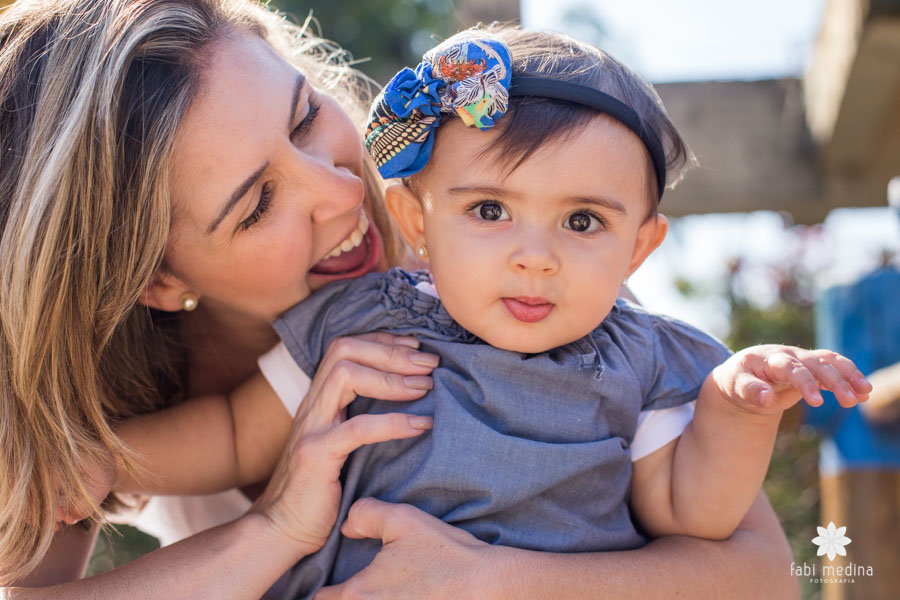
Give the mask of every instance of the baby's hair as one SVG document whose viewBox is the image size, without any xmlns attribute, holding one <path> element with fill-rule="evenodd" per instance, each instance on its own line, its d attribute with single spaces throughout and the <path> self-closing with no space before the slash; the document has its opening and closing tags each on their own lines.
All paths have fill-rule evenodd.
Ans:
<svg viewBox="0 0 900 600">
<path fill-rule="evenodd" d="M 665 154 L 667 187 L 675 187 L 688 169 L 696 164 L 695 157 L 667 115 L 659 97 L 652 87 L 622 63 L 594 46 L 558 33 L 524 30 L 517 26 L 496 24 L 467 30 L 453 36 L 426 54 L 424 60 L 447 46 L 473 36 L 490 36 L 503 42 L 510 50 L 513 78 L 535 76 L 564 80 L 588 86 L 613 96 L 633 109 L 644 124 L 651 128 L 662 144 Z M 509 110 L 497 123 L 499 135 L 487 151 L 511 171 L 517 168 L 541 147 L 549 143 L 561 141 L 577 132 L 599 113 L 592 108 L 569 102 L 532 96 L 522 97 L 512 96 L 509 101 Z M 657 182 L 652 163 L 648 158 L 646 179 L 649 201 L 648 218 L 657 212 Z M 406 181 L 415 188 L 416 175 Z"/>
</svg>

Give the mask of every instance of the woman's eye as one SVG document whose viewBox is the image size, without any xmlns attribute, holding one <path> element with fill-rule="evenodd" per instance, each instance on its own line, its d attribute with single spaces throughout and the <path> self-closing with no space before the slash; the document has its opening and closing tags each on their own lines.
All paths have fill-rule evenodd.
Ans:
<svg viewBox="0 0 900 600">
<path fill-rule="evenodd" d="M 291 139 L 295 142 L 299 141 L 312 127 L 315 122 L 320 110 L 320 104 L 314 102 L 310 98 L 309 105 L 309 109 L 306 115 L 303 119 L 291 133 Z"/>
<path fill-rule="evenodd" d="M 598 217 L 588 212 L 576 212 L 569 216 L 565 222 L 565 227 L 579 233 L 589 233 L 598 230 L 606 224 Z"/>
<path fill-rule="evenodd" d="M 256 206 L 250 215 L 239 224 L 239 228 L 245 231 L 257 223 L 269 208 L 272 200 L 272 184 L 268 182 L 262 186 L 259 200 Z"/>
<path fill-rule="evenodd" d="M 483 202 L 475 207 L 474 211 L 479 219 L 486 221 L 497 221 L 509 219 L 509 216 L 503 205 L 497 202 Z"/>
</svg>

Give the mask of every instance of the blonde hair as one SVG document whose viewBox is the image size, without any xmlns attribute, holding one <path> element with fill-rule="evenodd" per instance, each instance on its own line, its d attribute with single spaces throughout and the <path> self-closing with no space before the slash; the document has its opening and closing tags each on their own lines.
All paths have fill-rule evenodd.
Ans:
<svg viewBox="0 0 900 600">
<path fill-rule="evenodd" d="M 6 585 L 36 568 L 52 541 L 58 502 L 92 507 L 92 519 L 102 520 L 101 510 L 91 499 L 79 466 L 86 459 L 135 468 L 128 449 L 110 428 L 116 419 L 157 409 L 184 390 L 185 359 L 175 318 L 139 306 L 138 299 L 160 267 L 170 227 L 169 174 L 174 136 L 200 82 L 199 49 L 237 27 L 258 33 L 296 63 L 313 83 L 328 90 L 361 121 L 368 101 L 368 82 L 349 69 L 343 51 L 250 0 L 20 0 L 0 16 L 0 255 L 0 461 L 0 585 Z M 377 215 L 391 256 L 397 256 L 399 247 L 383 215 Z M 381 190 L 378 178 L 367 178 L 374 205 L 380 207 Z"/>
</svg>

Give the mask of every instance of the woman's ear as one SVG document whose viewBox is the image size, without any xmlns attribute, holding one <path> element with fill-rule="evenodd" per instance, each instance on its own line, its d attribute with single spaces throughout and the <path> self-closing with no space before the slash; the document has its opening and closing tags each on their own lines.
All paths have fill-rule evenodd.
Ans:
<svg viewBox="0 0 900 600">
<path fill-rule="evenodd" d="M 666 236 L 669 224 L 667 219 L 664 215 L 656 214 L 648 219 L 640 226 L 630 264 L 625 278 L 630 276 L 657 247 L 662 243 Z"/>
<path fill-rule="evenodd" d="M 151 282 L 141 294 L 139 302 L 151 308 L 172 312 L 183 310 L 182 297 L 190 291 L 189 287 L 176 276 L 162 271 L 157 271 Z"/>
<path fill-rule="evenodd" d="M 385 202 L 387 210 L 396 223 L 401 234 L 407 244 L 415 250 L 425 244 L 424 231 L 424 221 L 422 205 L 411 189 L 402 183 L 392 183 L 385 190 Z"/>
</svg>

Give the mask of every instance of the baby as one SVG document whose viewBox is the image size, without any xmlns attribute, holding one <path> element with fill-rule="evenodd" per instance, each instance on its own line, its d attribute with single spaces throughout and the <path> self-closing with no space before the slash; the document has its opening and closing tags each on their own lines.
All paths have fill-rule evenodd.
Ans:
<svg viewBox="0 0 900 600">
<path fill-rule="evenodd" d="M 343 581 L 367 565 L 381 547 L 379 541 L 343 538 L 338 529 L 353 501 L 363 496 L 410 503 L 491 543 L 556 552 L 616 550 L 638 547 L 650 536 L 679 534 L 718 539 L 730 536 L 757 494 L 765 475 L 781 413 L 802 397 L 811 405 L 821 404 L 820 386 L 834 391 L 843 406 L 865 400 L 871 386 L 850 361 L 832 352 L 772 345 L 748 348 L 733 355 L 716 340 L 681 322 L 650 313 L 617 298 L 621 284 L 664 239 L 668 223 L 656 210 L 668 180 L 677 180 L 689 154 L 652 89 L 624 66 L 593 47 L 556 35 L 503 27 L 459 33 L 429 52 L 415 71 L 406 68 L 391 81 L 374 106 L 365 142 L 384 178 L 404 178 L 389 187 L 385 201 L 402 234 L 431 272 L 394 270 L 332 284 L 285 313 L 274 325 L 292 358 L 311 377 L 333 338 L 379 330 L 417 337 L 423 350 L 441 356 L 432 391 L 421 400 L 404 404 L 359 398 L 349 408 L 349 414 L 403 411 L 435 418 L 431 434 L 361 448 L 347 461 L 339 521 L 323 550 L 299 563 L 290 585 L 296 594 L 310 594 L 326 583 Z M 697 400 L 693 421 L 638 458 L 632 448 L 640 417 Z M 268 437 L 272 432 L 260 428 L 240 435 Z"/>
<path fill-rule="evenodd" d="M 390 82 L 373 107 L 365 145 L 385 178 L 405 178 L 387 190 L 387 206 L 405 239 L 431 270 L 411 273 L 397 269 L 331 285 L 285 314 L 274 324 L 293 359 L 311 375 L 333 337 L 379 330 L 418 337 L 424 350 L 440 355 L 433 391 L 404 410 L 434 417 L 433 433 L 356 450 L 345 467 L 342 514 L 361 496 L 412 504 L 491 543 L 556 552 L 630 549 L 645 543 L 644 535 L 680 534 L 712 538 L 729 537 L 748 509 L 764 479 L 781 412 L 801 399 L 820 405 L 819 386 L 834 389 L 846 405 L 864 399 L 870 387 L 851 362 L 830 352 L 775 346 L 752 347 L 733 356 L 718 342 L 683 323 L 649 313 L 616 298 L 622 283 L 663 240 L 668 222 L 655 212 L 667 181 L 667 158 L 689 155 L 651 88 L 626 68 L 594 48 L 557 36 L 505 28 L 459 33 L 428 53 L 416 70 L 404 69 Z M 336 529 L 322 552 L 301 562 L 294 574 L 295 589 L 308 594 L 327 581 L 342 582 L 367 565 L 380 548 L 380 541 L 342 538 Z M 696 401 L 695 418 L 680 437 L 632 463 L 629 453 L 640 414 Z M 397 411 L 397 404 L 361 398 L 350 405 L 349 414 Z"/>
</svg>

